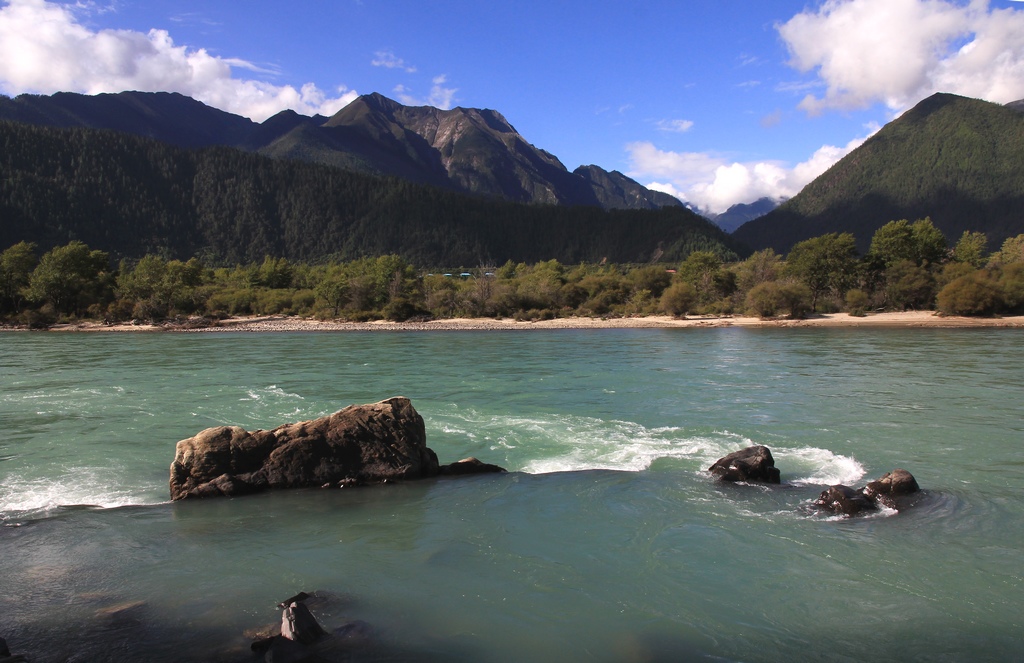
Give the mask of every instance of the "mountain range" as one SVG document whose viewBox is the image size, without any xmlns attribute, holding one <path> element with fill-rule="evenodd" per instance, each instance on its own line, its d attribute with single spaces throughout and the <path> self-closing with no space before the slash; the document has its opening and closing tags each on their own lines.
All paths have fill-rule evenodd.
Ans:
<svg viewBox="0 0 1024 663">
<path fill-rule="evenodd" d="M 866 252 L 875 231 L 891 220 L 930 218 L 953 245 L 966 230 L 987 233 L 990 250 L 998 248 L 1006 238 L 1024 233 L 1024 103 L 1016 102 L 1005 106 L 941 92 L 926 99 L 884 127 L 781 206 L 739 227 L 732 235 L 755 249 L 771 248 L 783 254 L 801 240 L 833 232 L 852 232 L 860 251 Z"/>
<path fill-rule="evenodd" d="M 595 165 L 582 166 L 571 173 L 555 156 L 528 143 L 498 111 L 457 107 L 451 110 L 405 106 L 376 93 L 358 97 L 332 117 L 304 116 L 285 110 L 261 123 L 216 109 L 176 93 L 124 92 L 91 96 L 71 93 L 0 97 L 0 119 L 53 127 L 105 129 L 127 132 L 185 148 L 228 146 L 272 157 L 313 162 L 371 174 L 391 176 L 459 192 L 517 202 L 574 206 L 584 205 L 612 209 L 653 209 L 682 205 L 675 197 L 647 189 L 618 171 L 606 171 Z"/>
<path fill-rule="evenodd" d="M 1003 106 L 949 94 L 935 94 L 891 122 L 780 207 L 768 198 L 735 207 L 713 219 L 737 241 L 701 230 L 692 213 L 673 197 L 646 188 L 622 174 L 591 165 L 568 171 L 555 156 L 528 143 L 500 113 L 486 109 L 410 107 L 377 94 L 361 96 L 330 118 L 284 111 L 261 123 L 221 111 L 179 94 L 125 92 L 90 96 L 69 93 L 0 97 L 0 118 L 17 124 L 81 130 L 112 130 L 188 150 L 230 148 L 279 162 L 314 164 L 332 171 L 379 178 L 356 186 L 377 191 L 402 191 L 402 200 L 392 212 L 423 218 L 425 213 L 415 207 L 441 194 L 397 185 L 398 181 L 479 200 L 445 204 L 486 216 L 484 201 L 566 209 L 673 211 L 672 216 L 685 220 L 687 240 L 663 229 L 657 238 L 639 238 L 629 243 L 628 260 L 658 254 L 657 245 L 716 247 L 742 255 L 748 247 L 786 252 L 798 241 L 830 232 L 851 232 L 865 252 L 875 231 L 890 220 L 930 218 L 953 244 L 964 230 L 985 232 L 993 249 L 1024 228 L 1024 101 Z M 25 202 L 45 193 L 58 201 L 83 195 L 77 188 L 66 192 L 52 182 L 30 184 L 17 172 L 5 184 L 20 187 L 7 204 L 7 218 L 19 219 L 24 228 L 49 227 L 46 244 L 75 232 L 88 234 L 82 219 L 63 221 L 38 217 L 50 201 Z M 510 251 L 493 242 L 503 231 L 484 230 L 487 240 L 471 248 L 464 227 L 456 247 L 412 250 L 424 259 L 446 260 L 523 255 L 523 247 Z M 527 253 L 541 257 L 617 255 L 603 238 L 583 238 L 588 232 L 578 227 L 569 245 L 534 248 Z M 249 256 L 261 250 L 285 250 L 272 231 L 263 240 L 232 248 L 222 236 L 213 243 L 219 256 Z M 584 213 L 520 211 L 516 213 L 551 220 L 593 218 L 593 229 L 627 222 Z M 175 161 L 178 174 L 204 168 L 212 156 L 160 152 L 159 158 Z M 247 167 L 262 174 L 260 183 L 235 181 L 227 186 L 287 186 L 276 180 L 282 170 L 254 160 Z M 293 206 L 259 206 L 250 199 L 246 204 L 275 223 L 284 223 Z M 122 145 L 117 158 L 144 160 L 159 151 L 149 145 Z M 176 199 L 177 212 L 159 211 L 162 193 L 149 191 L 151 210 L 159 216 L 182 214 L 189 203 Z M 307 181 L 340 178 L 301 171 L 309 196 L 331 197 Z M 187 184 L 174 180 L 173 188 L 194 187 L 197 198 L 217 197 L 211 183 Z M 378 242 L 358 240 L 344 252 L 379 250 Z M 328 247 L 286 249 L 307 259 Z M 358 223 L 379 222 L 380 212 L 366 208 Z M 123 164 L 106 164 L 108 172 L 135 174 Z M 147 245 L 169 247 L 154 229 Z M 52 146 L 60 142 L 40 134 L 28 139 Z M 516 214 L 503 207 L 495 216 L 510 219 Z M 442 218 L 435 235 L 452 230 Z M 154 184 L 150 180 L 131 184 L 143 191 Z M 83 159 L 57 150 L 74 165 Z M 78 138 L 83 146 L 97 144 L 98 139 Z M 159 170 L 156 164 L 147 163 L 141 172 Z M 283 194 L 273 190 L 264 196 L 268 201 Z M 46 171 L 42 161 L 29 167 Z M 67 186 L 81 186 L 72 176 Z"/>
<path fill-rule="evenodd" d="M 271 157 L 222 146 L 186 149 L 121 131 L 43 126 L 0 120 L 0 251 L 20 241 L 34 242 L 40 252 L 77 239 L 118 259 L 137 259 L 148 254 L 180 259 L 200 257 L 209 267 L 259 262 L 267 255 L 307 263 L 397 254 L 418 266 L 432 268 L 557 260 L 565 264 L 588 262 L 643 263 L 655 260 L 678 261 L 694 250 L 712 251 L 724 258 L 745 254 L 745 249 L 712 223 L 681 206 L 647 210 L 517 203 L 314 163 Z"/>
</svg>

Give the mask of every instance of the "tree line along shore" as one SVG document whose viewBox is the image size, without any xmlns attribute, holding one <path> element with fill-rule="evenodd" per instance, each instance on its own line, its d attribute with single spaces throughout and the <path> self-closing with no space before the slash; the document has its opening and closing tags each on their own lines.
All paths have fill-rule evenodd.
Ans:
<svg viewBox="0 0 1024 663">
<path fill-rule="evenodd" d="M 750 315 L 765 319 L 781 317 L 799 319 L 811 313 L 845 312 L 858 317 L 870 311 L 934 310 L 943 315 L 968 316 L 1014 315 L 1024 313 L 1024 234 L 1007 239 L 999 249 L 989 253 L 985 234 L 966 231 L 952 247 L 929 219 L 891 221 L 873 234 L 868 253 L 859 256 L 853 234 L 832 233 L 801 241 L 784 257 L 767 248 L 733 263 L 712 251 L 694 251 L 678 264 L 564 264 L 554 261 L 427 271 L 394 254 L 342 262 L 307 265 L 269 256 L 259 263 L 209 267 L 196 258 L 184 261 L 153 255 L 113 265 L 107 253 L 75 241 L 38 255 L 33 244 L 21 241 L 0 253 L 0 321 L 9 326 L 39 328 L 78 321 L 156 323 L 172 319 L 281 315 L 354 322 L 384 320 L 401 322 L 462 318 L 511 318 L 525 322 L 558 318 L 711 315 Z"/>
</svg>

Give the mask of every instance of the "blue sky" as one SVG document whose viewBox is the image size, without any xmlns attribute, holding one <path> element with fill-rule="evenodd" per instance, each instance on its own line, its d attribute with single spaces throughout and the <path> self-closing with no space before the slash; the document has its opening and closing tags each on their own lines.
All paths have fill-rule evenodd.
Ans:
<svg viewBox="0 0 1024 663">
<path fill-rule="evenodd" d="M 333 1 L 103 0 L 96 1 L 0 0 L 0 93 L 113 92 L 125 89 L 178 91 L 220 108 L 261 120 L 283 108 L 331 114 L 358 94 L 378 92 L 407 104 L 490 108 L 500 111 L 529 142 L 558 156 L 570 170 L 585 163 L 625 172 L 642 183 L 675 194 L 712 212 L 765 195 L 789 197 L 893 117 L 938 90 L 1004 103 L 1024 97 L 1024 3 L 1007 0 L 733 0 L 647 1 L 569 0 L 489 2 L 457 0 L 337 0 Z"/>
</svg>

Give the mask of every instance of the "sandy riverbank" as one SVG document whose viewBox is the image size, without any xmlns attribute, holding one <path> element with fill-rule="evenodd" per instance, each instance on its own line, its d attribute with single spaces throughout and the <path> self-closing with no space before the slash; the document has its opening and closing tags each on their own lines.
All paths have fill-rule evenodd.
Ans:
<svg viewBox="0 0 1024 663">
<path fill-rule="evenodd" d="M 764 320 L 754 317 L 735 316 L 719 317 L 695 316 L 679 319 L 668 316 L 654 316 L 631 318 L 564 318 L 531 322 L 518 321 L 511 319 L 464 318 L 400 323 L 377 321 L 363 323 L 324 321 L 287 316 L 266 316 L 230 318 L 206 327 L 162 325 L 107 325 L 90 322 L 55 326 L 50 331 L 111 332 L 146 332 L 165 331 L 182 333 L 253 332 L 271 332 L 410 331 L 509 330 L 651 328 L 736 327 L 929 327 L 952 328 L 979 327 L 1024 327 L 1024 316 L 989 318 L 946 317 L 927 312 L 893 312 L 869 314 L 863 317 L 854 317 L 844 313 L 820 314 L 797 320 L 784 319 Z"/>
</svg>

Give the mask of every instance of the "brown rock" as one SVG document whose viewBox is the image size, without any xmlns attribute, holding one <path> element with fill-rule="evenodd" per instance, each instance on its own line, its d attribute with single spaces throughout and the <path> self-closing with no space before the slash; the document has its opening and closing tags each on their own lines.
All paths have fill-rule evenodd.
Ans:
<svg viewBox="0 0 1024 663">
<path fill-rule="evenodd" d="M 868 483 L 864 490 L 865 494 L 873 498 L 881 496 L 896 496 L 913 494 L 920 490 L 918 483 L 911 473 L 903 469 L 896 469 L 891 472 L 887 473 L 877 480 Z"/>
<path fill-rule="evenodd" d="M 843 485 L 833 485 L 826 489 L 813 504 L 819 509 L 849 516 L 853 516 L 865 511 L 873 511 L 877 509 L 875 502 L 859 490 Z"/>
<path fill-rule="evenodd" d="M 775 466 L 771 451 L 764 445 L 753 446 L 731 453 L 715 462 L 709 469 L 711 473 L 717 476 L 720 480 L 734 482 L 759 482 L 776 484 L 780 483 L 780 472 Z"/>
<path fill-rule="evenodd" d="M 326 484 L 371 483 L 435 476 L 438 472 L 437 456 L 427 447 L 423 420 L 406 397 L 395 397 L 378 403 L 351 406 L 324 418 L 284 425 L 269 431 L 259 430 L 249 432 L 239 427 L 214 427 L 177 443 L 175 459 L 170 468 L 170 493 L 173 500 L 195 497 L 238 495 L 272 489 L 322 486 Z"/>
</svg>

